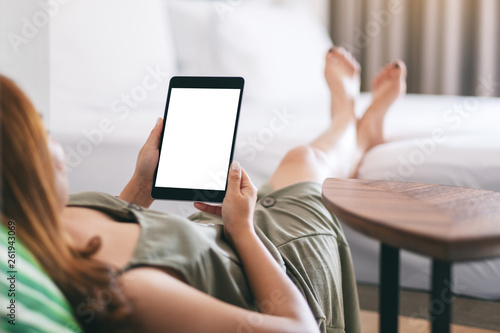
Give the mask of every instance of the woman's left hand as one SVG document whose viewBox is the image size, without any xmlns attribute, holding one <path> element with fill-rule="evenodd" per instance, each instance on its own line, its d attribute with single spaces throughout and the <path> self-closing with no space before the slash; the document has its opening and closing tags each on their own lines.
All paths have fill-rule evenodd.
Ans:
<svg viewBox="0 0 500 333">
<path fill-rule="evenodd" d="M 157 122 L 144 145 L 141 149 L 138 156 L 134 173 L 131 179 L 119 196 L 122 199 L 126 201 L 135 203 L 144 207 L 149 207 L 154 201 L 151 197 L 151 191 L 153 180 L 154 172 L 158 162 L 159 156 L 159 152 L 158 148 L 160 140 L 163 123 L 162 119 L 158 118 Z"/>
</svg>

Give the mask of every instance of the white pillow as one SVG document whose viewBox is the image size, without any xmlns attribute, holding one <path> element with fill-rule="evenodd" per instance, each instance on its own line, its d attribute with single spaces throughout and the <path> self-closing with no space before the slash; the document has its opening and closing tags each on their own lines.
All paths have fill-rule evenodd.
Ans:
<svg viewBox="0 0 500 333">
<path fill-rule="evenodd" d="M 224 12 L 218 11 L 219 18 L 216 22 L 217 47 L 216 68 L 221 75 L 236 75 L 245 77 L 245 98 L 249 100 L 257 100 L 276 105 L 288 105 L 307 100 L 323 99 L 328 102 L 329 96 L 323 73 L 325 54 L 332 44 L 326 30 L 318 18 L 303 1 L 259 1 L 242 1 L 231 10 Z"/>
<path fill-rule="evenodd" d="M 171 21 L 171 27 L 177 52 L 178 70 L 178 75 L 189 75 L 193 76 L 206 75 L 217 75 L 213 68 L 216 47 L 214 39 L 214 25 L 217 18 L 216 11 L 216 5 L 214 1 L 192 0 L 188 1 L 184 0 L 170 0 L 168 3 Z"/>
<path fill-rule="evenodd" d="M 358 175 L 360 179 L 374 179 L 454 185 L 500 191 L 500 154 L 500 148 L 498 144 L 500 137 L 499 133 L 487 132 L 479 133 L 474 133 L 449 136 L 442 142 L 433 141 L 428 137 L 424 137 L 387 143 L 376 147 L 367 153 L 360 167 Z"/>
<path fill-rule="evenodd" d="M 359 177 L 363 179 L 375 179 L 444 184 L 479 188 L 500 191 L 500 146 L 500 134 L 498 130 L 500 102 L 500 98 L 485 98 L 454 96 L 410 95 L 400 101 L 391 109 L 386 118 L 384 133 L 388 143 L 377 146 L 367 153 L 359 169 Z"/>
<path fill-rule="evenodd" d="M 168 25 L 168 15 L 166 6 L 159 0 L 146 0 L 142 1 L 130 0 L 86 0 L 84 1 L 72 1 L 61 7 L 60 12 L 51 20 L 51 98 L 53 117 L 70 112 L 113 112 L 120 115 L 141 110 L 163 110 L 169 78 L 175 71 L 176 62 L 174 46 Z M 127 95 L 131 102 L 124 102 Z"/>
<path fill-rule="evenodd" d="M 328 102 L 329 96 L 323 75 L 324 61 L 325 54 L 332 44 L 326 30 L 317 17 L 308 6 L 301 1 L 283 1 L 263 0 L 241 1 L 184 1 L 178 0 L 169 2 L 176 45 L 178 51 L 179 75 L 221 75 L 242 76 L 246 79 L 244 101 L 254 101 L 281 106 L 298 101 L 317 99 L 323 99 Z"/>
</svg>

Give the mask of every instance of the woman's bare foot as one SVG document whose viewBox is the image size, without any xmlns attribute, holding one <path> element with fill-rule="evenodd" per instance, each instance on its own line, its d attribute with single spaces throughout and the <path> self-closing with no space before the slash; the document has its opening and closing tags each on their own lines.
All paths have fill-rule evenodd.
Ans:
<svg viewBox="0 0 500 333">
<path fill-rule="evenodd" d="M 352 56 L 352 55 L 343 48 L 334 47 L 326 54 L 325 72 L 325 76 L 331 95 L 331 110 L 332 120 L 335 122 L 337 118 L 345 116 L 352 117 L 354 114 L 354 104 L 355 98 L 359 95 L 360 75 L 360 66 Z"/>
<path fill-rule="evenodd" d="M 328 170 L 328 175 L 335 175 L 338 177 L 348 177 L 356 165 L 360 157 L 357 146 L 357 136 L 356 132 L 357 120 L 354 111 L 354 102 L 359 93 L 359 88 L 360 66 L 350 54 L 344 49 L 334 47 L 326 54 L 325 76 L 331 95 L 331 124 L 319 137 L 309 145 L 314 148 L 323 153 L 329 165 Z"/>
<path fill-rule="evenodd" d="M 363 116 L 358 123 L 357 128 L 358 144 L 362 150 L 366 151 L 379 144 L 383 143 L 383 126 L 385 116 L 390 107 L 398 98 L 406 93 L 406 78 L 407 74 L 406 65 L 401 61 L 396 61 L 389 64 L 379 72 L 372 85 L 373 100 Z"/>
</svg>

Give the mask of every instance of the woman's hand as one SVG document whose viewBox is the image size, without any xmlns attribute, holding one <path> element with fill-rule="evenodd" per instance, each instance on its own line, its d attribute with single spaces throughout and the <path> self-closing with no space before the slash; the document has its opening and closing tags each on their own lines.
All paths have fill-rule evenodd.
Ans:
<svg viewBox="0 0 500 333">
<path fill-rule="evenodd" d="M 234 244 L 235 239 L 255 232 L 253 221 L 257 195 L 257 190 L 251 181 L 248 175 L 240 166 L 238 162 L 233 162 L 228 175 L 228 184 L 226 194 L 222 206 L 213 206 L 205 203 L 197 202 L 193 205 L 198 209 L 202 211 L 222 217 L 224 224 L 224 234 L 226 238 Z"/>
<path fill-rule="evenodd" d="M 159 153 L 158 148 L 160 140 L 163 122 L 161 118 L 158 118 L 157 122 L 144 145 L 141 149 L 138 156 L 134 173 L 131 179 L 119 196 L 122 199 L 126 201 L 135 203 L 144 207 L 149 207 L 154 201 L 151 197 L 151 191 L 154 173 L 159 157 Z"/>
<path fill-rule="evenodd" d="M 239 318 L 237 314 L 231 311 L 222 311 L 214 305 L 202 305 L 204 309 L 210 308 L 209 320 L 228 324 L 226 328 L 219 327 L 209 332 L 224 331 L 235 331 L 243 329 L 256 332 L 319 332 L 318 325 L 307 302 L 298 289 L 288 277 L 255 232 L 253 220 L 257 191 L 246 173 L 237 162 L 233 162 L 228 177 L 228 185 L 227 192 L 221 207 L 213 206 L 202 203 L 195 203 L 195 207 L 205 212 L 221 216 L 224 222 L 224 234 L 237 252 L 252 293 L 258 305 L 270 303 L 278 291 L 280 302 L 271 302 L 272 306 L 262 306 L 258 309 L 265 315 L 258 314 L 255 321 L 255 326 L 251 324 L 247 327 L 238 326 L 238 320 L 231 324 L 231 318 Z M 189 310 L 193 313 L 193 305 L 185 305 Z M 186 295 L 181 296 L 183 300 L 192 299 Z M 181 309 L 182 305 L 176 302 L 176 309 Z M 156 296 L 154 300 L 166 298 Z M 152 308 L 163 308 L 159 305 Z M 200 304 L 197 300 L 196 307 Z M 144 289 L 138 289 L 143 293 Z M 169 301 L 173 297 L 168 296 Z M 184 329 L 186 326 L 178 326 Z M 146 302 L 150 306 L 151 302 Z"/>
<path fill-rule="evenodd" d="M 160 140 L 163 123 L 162 118 L 158 118 L 157 121 L 146 142 L 139 152 L 136 164 L 134 175 L 142 184 L 147 185 L 150 193 L 152 187 L 154 172 L 158 162 L 159 156 L 159 152 L 158 148 Z"/>
</svg>

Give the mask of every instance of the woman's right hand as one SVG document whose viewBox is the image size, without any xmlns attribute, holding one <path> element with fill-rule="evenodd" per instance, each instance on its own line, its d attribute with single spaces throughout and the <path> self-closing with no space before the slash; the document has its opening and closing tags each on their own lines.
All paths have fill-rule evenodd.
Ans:
<svg viewBox="0 0 500 333">
<path fill-rule="evenodd" d="M 213 206 L 205 203 L 197 202 L 193 205 L 199 210 L 222 217 L 224 224 L 224 233 L 226 238 L 234 243 L 236 238 L 247 235 L 255 231 L 253 221 L 257 195 L 257 190 L 251 181 L 248 175 L 241 167 L 238 162 L 232 162 L 228 177 L 228 184 L 226 194 L 222 206 Z"/>
</svg>

